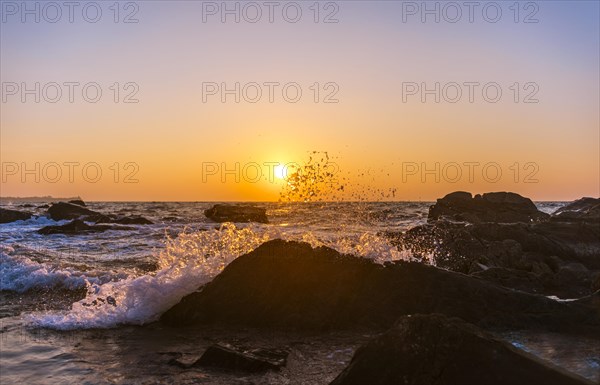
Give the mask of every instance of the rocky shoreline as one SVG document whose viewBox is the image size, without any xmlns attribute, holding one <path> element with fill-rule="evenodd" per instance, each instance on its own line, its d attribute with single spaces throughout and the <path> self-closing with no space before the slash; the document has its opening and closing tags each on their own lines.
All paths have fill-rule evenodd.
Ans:
<svg viewBox="0 0 600 385">
<path fill-rule="evenodd" d="M 600 199 L 584 198 L 567 205 L 551 215 L 534 211 L 529 204 L 521 206 L 521 211 L 515 210 L 514 204 L 497 204 L 496 211 L 505 213 L 511 211 L 513 222 L 483 222 L 477 215 L 480 205 L 476 198 L 471 198 L 469 193 L 452 193 L 441 199 L 430 209 L 430 216 L 426 225 L 416 227 L 404 233 L 391 233 L 385 234 L 401 249 L 407 249 L 422 257 L 432 257 L 438 267 L 474 276 L 505 287 L 531 293 L 568 299 L 590 295 L 600 289 Z M 506 194 L 514 200 L 516 194 L 504 193 L 495 194 Z M 519 197 L 522 202 L 528 198 Z"/>
<path fill-rule="evenodd" d="M 427 223 L 402 232 L 387 232 L 379 234 L 405 255 L 411 255 L 413 260 L 379 263 L 324 247 L 313 247 L 308 243 L 272 239 L 228 264 L 220 274 L 162 314 L 159 321 L 135 330 L 145 339 L 163 339 L 175 332 L 182 341 L 170 350 L 168 342 L 151 345 L 150 351 L 140 355 L 130 347 L 121 347 L 140 368 L 148 367 L 144 357 L 150 357 L 157 371 L 172 379 L 210 378 L 210 383 L 286 383 L 377 384 L 514 384 L 533 383 L 556 384 L 589 384 L 600 379 L 600 374 L 581 377 L 523 350 L 501 336 L 516 333 L 564 336 L 567 341 L 586 341 L 584 346 L 600 344 L 600 198 L 582 198 L 550 214 L 539 211 L 531 200 L 514 193 L 492 193 L 477 195 L 457 191 L 442 198 L 430 207 Z M 94 211 L 81 200 L 41 206 L 47 217 L 62 223 L 37 230 L 41 234 L 87 235 L 110 230 L 127 231 L 153 222 L 122 210 L 117 214 Z M 269 222 L 265 208 L 251 205 L 216 204 L 203 213 L 212 222 Z M 297 341 L 282 337 L 288 334 L 320 340 L 318 359 L 310 358 L 311 341 L 307 341 L 299 353 Z M 32 213 L 2 209 L 1 220 L 28 220 Z M 329 360 L 327 351 L 343 345 L 342 361 Z M 600 352 L 588 365 L 600 368 Z M 246 340 L 238 340 L 241 332 L 253 335 Z M 318 365 L 313 372 L 304 365 Z M 341 341 L 331 337 L 343 333 Z"/>
<path fill-rule="evenodd" d="M 598 285 L 600 274 L 600 223 L 598 219 L 600 200 L 586 198 L 565 207 L 553 216 L 540 212 L 530 200 L 513 193 L 496 193 L 473 197 L 469 193 L 459 192 L 444 197 L 431 207 L 428 223 L 403 233 L 386 235 L 400 249 L 413 251 L 417 259 L 432 256 L 437 266 L 402 261 L 381 265 L 324 247 L 313 248 L 306 243 L 272 240 L 232 262 L 212 281 L 186 297 L 161 317 L 161 323 L 176 328 L 195 326 L 253 327 L 265 330 L 309 330 L 324 333 L 341 330 L 369 330 L 381 334 L 359 348 L 348 366 L 331 384 L 456 384 L 514 384 L 533 383 L 556 384 L 586 384 L 590 381 L 567 372 L 493 337 L 490 333 L 515 330 L 546 331 L 600 340 L 600 293 Z M 570 299 L 560 301 L 549 296 Z"/>
</svg>

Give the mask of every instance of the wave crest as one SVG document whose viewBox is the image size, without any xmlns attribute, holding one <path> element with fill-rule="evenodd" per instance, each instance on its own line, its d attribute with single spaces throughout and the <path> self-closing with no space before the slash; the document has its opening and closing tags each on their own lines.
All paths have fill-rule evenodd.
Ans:
<svg viewBox="0 0 600 385">
<path fill-rule="evenodd" d="M 154 321 L 165 311 L 180 301 L 183 297 L 214 278 L 232 261 L 238 257 L 251 251 L 270 238 L 265 234 L 261 235 L 251 228 L 238 229 L 232 224 L 225 224 L 219 229 L 180 234 L 177 238 L 167 240 L 166 248 L 159 253 L 159 270 L 154 273 L 100 285 L 92 284 L 89 288 L 87 297 L 73 304 L 70 312 L 33 313 L 27 318 L 32 326 L 36 326 L 64 330 L 83 328 L 108 328 L 123 324 L 142 324 Z"/>
</svg>

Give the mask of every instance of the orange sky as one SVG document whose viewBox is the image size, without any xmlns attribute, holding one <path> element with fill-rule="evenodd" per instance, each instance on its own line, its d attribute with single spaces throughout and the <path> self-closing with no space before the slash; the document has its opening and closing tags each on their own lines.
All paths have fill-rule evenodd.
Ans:
<svg viewBox="0 0 600 385">
<path fill-rule="evenodd" d="M 599 39 L 598 2 L 539 2 L 538 23 L 515 23 L 508 7 L 497 24 L 483 20 L 433 23 L 412 18 L 403 23 L 401 2 L 338 2 L 337 23 L 315 23 L 308 4 L 298 24 L 283 20 L 233 23 L 211 18 L 203 24 L 201 2 L 139 2 L 138 24 L 114 23 L 108 9 L 100 22 L 23 23 L 11 16 L 0 24 L 2 96 L 1 127 L 2 196 L 80 196 L 88 200 L 277 200 L 284 180 L 269 180 L 267 163 L 306 162 L 311 151 L 328 152 L 338 167 L 349 192 L 396 190 L 395 200 L 432 200 L 456 189 L 477 192 L 508 190 L 539 200 L 567 200 L 600 195 Z M 203 95 L 203 84 L 216 83 L 233 89 L 236 82 L 261 84 L 262 99 L 252 104 L 255 88 L 248 88 L 238 104 L 230 94 L 223 104 L 220 93 Z M 433 95 L 402 94 L 408 82 L 433 88 L 436 83 L 461 85 L 462 98 L 454 104 L 443 99 L 455 97 L 451 86 L 436 104 Z M 103 92 L 97 104 L 86 101 L 80 89 L 93 81 Z M 502 98 L 496 103 L 487 102 L 480 88 L 493 82 L 502 90 Z M 280 88 L 293 83 L 302 89 L 302 96 L 296 104 L 286 100 Z M 256 170 L 257 163 L 265 177 L 257 182 L 242 172 Z M 59 83 L 63 95 L 55 104 L 47 101 L 56 96 L 49 83 Z M 66 82 L 78 82 L 73 102 L 68 101 Z M 473 102 L 468 101 L 466 82 L 478 82 Z M 230 172 L 223 182 L 222 165 L 231 170 L 238 162 L 238 182 Z M 22 88 L 34 88 L 40 82 L 39 103 Z M 268 82 L 278 82 L 272 103 L 267 97 Z M 70 182 L 68 162 L 78 163 Z M 207 164 L 220 166 L 214 174 L 207 175 Z M 533 91 L 537 103 L 523 103 Z M 122 102 L 133 91 L 136 103 Z M 333 91 L 336 103 L 322 102 Z M 96 169 L 103 171 L 98 181 L 93 181 Z M 503 173 L 496 181 L 493 172 L 498 169 Z M 471 180 L 467 164 L 475 168 Z M 115 103 L 115 82 L 120 93 Z M 423 176 L 423 166 L 433 172 Z M 56 176 L 57 164 L 63 176 Z M 457 165 L 462 177 L 456 178 Z"/>
</svg>

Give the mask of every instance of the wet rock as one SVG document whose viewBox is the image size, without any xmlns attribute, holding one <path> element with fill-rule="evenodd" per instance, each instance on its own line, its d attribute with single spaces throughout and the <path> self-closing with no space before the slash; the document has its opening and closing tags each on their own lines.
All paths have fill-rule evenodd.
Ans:
<svg viewBox="0 0 600 385">
<path fill-rule="evenodd" d="M 217 222 L 237 222 L 239 223 L 248 222 L 269 223 L 266 214 L 266 209 L 259 207 L 244 205 L 236 205 L 216 204 L 204 212 L 207 218 Z"/>
<path fill-rule="evenodd" d="M 239 371 L 257 373 L 273 370 L 277 370 L 286 365 L 287 357 L 289 353 L 287 351 L 275 349 L 249 349 L 240 347 L 236 347 L 228 344 L 219 343 L 208 347 L 204 354 L 191 366 L 222 369 L 230 371 Z"/>
<path fill-rule="evenodd" d="M 528 222 L 547 219 L 549 215 L 538 210 L 534 203 L 529 199 L 515 193 L 505 192 L 499 192 L 487 193 L 473 197 L 467 192 L 455 192 L 437 200 L 436 204 L 430 207 L 428 221 L 434 221 L 440 219 L 449 219 L 455 221 L 474 223 L 489 222 L 503 223 Z"/>
<path fill-rule="evenodd" d="M 50 207 L 50 205 L 48 204 L 45 204 L 41 205 L 36 208 L 41 209 L 47 208 L 46 209 Z"/>
<path fill-rule="evenodd" d="M 60 220 L 81 219 L 94 222 L 106 220 L 109 220 L 109 217 L 105 215 L 75 204 L 63 202 L 57 202 L 59 203 L 54 203 L 48 208 L 47 213 L 50 218 L 54 220 Z"/>
<path fill-rule="evenodd" d="M 440 385 L 451 384 L 475 385 L 484 384 L 510 385 L 533 384 L 564 385 L 587 384 L 587 381 L 542 361 L 535 357 L 504 342 L 499 340 L 482 330 L 457 318 L 449 318 L 439 314 L 421 315 L 402 317 L 395 326 L 382 335 L 372 340 L 358 349 L 349 365 L 331 384 L 335 385 L 422 384 Z"/>
<path fill-rule="evenodd" d="M 8 223 L 20 220 L 26 220 L 31 218 L 32 214 L 30 213 L 13 210 L 8 209 L 0 208 L 0 223 Z"/>
<path fill-rule="evenodd" d="M 97 223 L 111 223 L 120 224 L 133 225 L 144 225 L 153 224 L 153 222 L 141 216 L 131 216 L 127 217 L 123 217 L 113 218 L 108 217 L 101 220 L 95 222 Z"/>
<path fill-rule="evenodd" d="M 86 206 L 85 202 L 83 200 L 79 199 L 74 199 L 76 200 L 69 200 L 68 203 L 77 205 L 82 206 Z"/>
<path fill-rule="evenodd" d="M 550 278 L 542 276 L 526 271 L 496 267 L 492 267 L 472 274 L 472 276 L 483 279 L 487 281 L 495 283 L 502 286 L 531 293 L 542 294 L 547 293 L 547 283 L 544 281 Z"/>
<path fill-rule="evenodd" d="M 592 291 L 597 293 L 600 292 L 600 274 L 597 274 L 595 279 L 594 279 L 592 283 L 591 288 Z M 600 309 L 600 303 L 598 306 L 599 306 Z"/>
<path fill-rule="evenodd" d="M 600 332 L 600 315 L 590 310 L 588 305 L 555 301 L 548 298 L 507 289 L 479 279 L 417 263 L 399 262 L 380 265 L 370 260 L 341 254 L 326 247 L 312 248 L 305 243 L 274 240 L 265 243 L 252 252 L 240 257 L 228 265 L 223 272 L 201 290 L 184 297 L 181 302 L 162 315 L 161 321 L 173 325 L 208 324 L 227 324 L 262 327 L 286 327 L 325 330 L 360 327 L 389 327 L 402 315 L 418 313 L 440 313 L 461 318 L 481 326 L 512 327 L 521 329 L 536 328 L 582 332 L 592 330 L 596 333 Z"/>
<path fill-rule="evenodd" d="M 133 230 L 134 228 L 123 226 L 99 225 L 87 225 L 83 220 L 76 219 L 64 225 L 51 226 L 47 226 L 40 229 L 38 233 L 43 235 L 60 234 L 75 235 L 89 233 L 103 232 L 109 230 Z"/>
<path fill-rule="evenodd" d="M 600 271 L 600 226 L 586 222 L 549 222 L 503 224 L 497 223 L 461 224 L 437 220 L 435 223 L 415 227 L 401 234 L 386 234 L 393 244 L 402 249 L 409 250 L 418 258 L 425 260 L 433 260 L 437 266 L 466 274 L 476 274 L 481 278 L 515 289 L 547 295 L 555 295 L 561 298 L 574 298 L 590 294 L 592 282 Z M 579 264 L 586 268 L 575 277 L 570 271 L 560 271 L 569 264 Z M 482 271 L 488 268 L 494 268 L 489 271 Z"/>
<path fill-rule="evenodd" d="M 552 214 L 552 221 L 581 221 L 600 222 L 600 198 L 594 198 L 584 197 L 569 204 L 559 209 Z"/>
</svg>

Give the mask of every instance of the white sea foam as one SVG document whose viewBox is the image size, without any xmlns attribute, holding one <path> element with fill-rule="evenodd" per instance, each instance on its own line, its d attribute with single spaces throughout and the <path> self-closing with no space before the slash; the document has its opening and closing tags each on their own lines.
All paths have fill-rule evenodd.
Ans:
<svg viewBox="0 0 600 385">
<path fill-rule="evenodd" d="M 159 253 L 159 270 L 154 273 L 100 285 L 92 285 L 86 298 L 73 304 L 70 312 L 57 312 L 33 313 L 27 318 L 31 325 L 64 330 L 82 328 L 108 328 L 123 324 L 142 324 L 154 321 L 165 311 L 180 301 L 182 297 L 194 291 L 200 286 L 210 281 L 232 261 L 239 256 L 249 252 L 268 239 L 268 235 L 260 235 L 249 227 L 244 229 L 237 229 L 233 224 L 224 224 L 221 229 L 179 234 L 178 238 L 168 240 L 166 248 Z"/>
<path fill-rule="evenodd" d="M 200 286 L 209 282 L 236 258 L 253 250 L 261 244 L 271 239 L 278 238 L 308 242 L 314 247 L 321 246 L 328 246 L 340 252 L 372 259 L 379 263 L 410 258 L 406 251 L 399 251 L 384 238 L 371 234 L 365 234 L 359 237 L 346 237 L 321 240 L 311 233 L 296 234 L 287 234 L 276 228 L 263 228 L 250 225 L 244 228 L 237 228 L 234 224 L 226 223 L 219 230 L 214 229 L 189 233 L 185 232 L 173 239 L 168 239 L 166 247 L 158 255 L 159 271 L 138 277 L 100 284 L 91 284 L 86 298 L 73 304 L 71 311 L 34 313 L 28 317 L 30 325 L 63 330 L 85 328 L 109 328 L 124 324 L 143 324 L 157 320 L 161 314 L 176 304 L 185 296 L 195 291 Z"/>
<path fill-rule="evenodd" d="M 6 223 L 0 225 L 0 229 L 7 231 L 15 227 L 32 226 L 36 227 L 43 226 L 51 225 L 64 224 L 68 222 L 67 220 L 56 221 L 45 216 L 35 216 L 35 215 L 30 218 L 25 220 L 20 220 L 12 222 Z"/>
<path fill-rule="evenodd" d="M 71 290 L 83 288 L 94 283 L 99 283 L 98 278 L 91 278 L 76 270 L 40 263 L 34 261 L 24 256 L 13 256 L 8 254 L 11 250 L 5 246 L 0 252 L 0 290 L 8 290 L 22 293 L 30 290 L 59 289 L 64 289 Z"/>
</svg>

